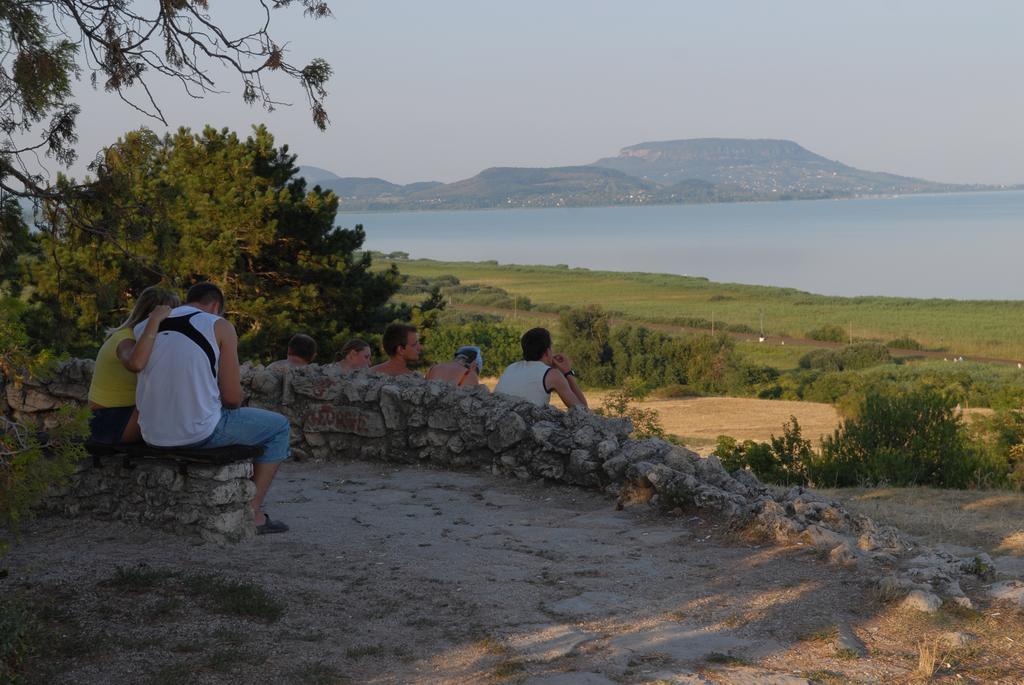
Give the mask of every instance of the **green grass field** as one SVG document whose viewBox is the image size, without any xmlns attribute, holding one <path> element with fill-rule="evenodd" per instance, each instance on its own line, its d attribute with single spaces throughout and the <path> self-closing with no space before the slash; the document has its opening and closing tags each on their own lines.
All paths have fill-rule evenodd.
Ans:
<svg viewBox="0 0 1024 685">
<path fill-rule="evenodd" d="M 714 319 L 721 324 L 742 324 L 758 331 L 762 312 L 766 335 L 804 337 L 807 332 L 826 324 L 838 325 L 858 338 L 886 341 L 907 335 L 928 348 L 949 350 L 950 355 L 973 355 L 1009 359 L 1024 359 L 1024 301 L 971 301 L 877 297 L 828 297 L 791 289 L 712 282 L 702 278 L 659 274 L 597 271 L 544 266 L 501 265 L 494 262 L 442 262 L 430 260 L 405 260 L 396 262 L 402 273 L 429 278 L 449 274 L 457 276 L 463 284 L 485 284 L 499 287 L 514 295 L 527 296 L 534 304 L 580 306 L 598 304 L 618 317 L 644 322 L 671 323 L 688 318 Z M 391 263 L 378 259 L 378 266 Z"/>
</svg>

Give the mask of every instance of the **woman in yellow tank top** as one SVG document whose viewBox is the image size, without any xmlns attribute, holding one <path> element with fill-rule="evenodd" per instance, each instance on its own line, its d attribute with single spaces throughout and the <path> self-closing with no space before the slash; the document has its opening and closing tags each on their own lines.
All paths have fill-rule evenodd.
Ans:
<svg viewBox="0 0 1024 685">
<path fill-rule="evenodd" d="M 128 319 L 111 333 L 100 349 L 96 360 L 88 397 L 93 414 L 90 422 L 91 440 L 100 443 L 137 442 L 141 439 L 135 406 L 136 373 L 146 366 L 161 321 L 180 303 L 179 297 L 171 292 L 152 285 L 140 294 Z M 148 323 L 139 341 L 133 339 L 133 327 L 148 317 Z"/>
</svg>

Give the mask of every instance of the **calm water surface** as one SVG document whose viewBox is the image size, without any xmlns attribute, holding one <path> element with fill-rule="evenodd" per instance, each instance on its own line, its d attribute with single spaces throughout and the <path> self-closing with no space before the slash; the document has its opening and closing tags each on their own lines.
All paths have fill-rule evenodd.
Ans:
<svg viewBox="0 0 1024 685">
<path fill-rule="evenodd" d="M 367 232 L 366 249 L 409 252 L 412 257 L 446 260 L 490 260 L 521 264 L 559 264 L 605 270 L 658 272 L 704 276 L 715 281 L 792 287 L 818 293 L 840 295 L 889 295 L 967 299 L 1024 299 L 1024 191 L 909 196 L 882 199 L 633 207 L 354 214 L 339 214 L 338 224 L 349 227 L 362 222 Z"/>
</svg>

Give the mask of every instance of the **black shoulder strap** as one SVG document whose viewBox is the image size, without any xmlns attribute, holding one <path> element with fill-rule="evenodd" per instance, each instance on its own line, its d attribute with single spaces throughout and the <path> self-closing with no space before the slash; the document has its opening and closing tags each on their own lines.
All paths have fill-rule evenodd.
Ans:
<svg viewBox="0 0 1024 685">
<path fill-rule="evenodd" d="M 217 378 L 216 356 L 213 348 L 203 334 L 190 324 L 191 318 L 202 312 L 193 312 L 189 314 L 165 319 L 160 323 L 159 332 L 177 332 L 182 334 L 199 346 L 202 351 L 207 355 L 213 377 Z"/>
<path fill-rule="evenodd" d="M 554 388 L 548 387 L 547 380 L 547 375 L 552 371 L 554 367 L 549 367 L 544 373 L 542 377 L 542 386 L 545 392 L 549 394 L 553 392 Z"/>
</svg>

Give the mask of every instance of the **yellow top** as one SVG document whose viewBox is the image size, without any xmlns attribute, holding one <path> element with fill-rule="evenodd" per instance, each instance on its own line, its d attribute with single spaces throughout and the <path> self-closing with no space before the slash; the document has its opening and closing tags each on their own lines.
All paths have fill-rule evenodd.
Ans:
<svg viewBox="0 0 1024 685">
<path fill-rule="evenodd" d="M 126 407 L 135 405 L 136 374 L 126 369 L 117 356 L 116 348 L 123 340 L 134 340 L 132 328 L 116 330 L 103 344 L 98 353 L 88 395 L 90 401 L 104 407 Z"/>
</svg>

